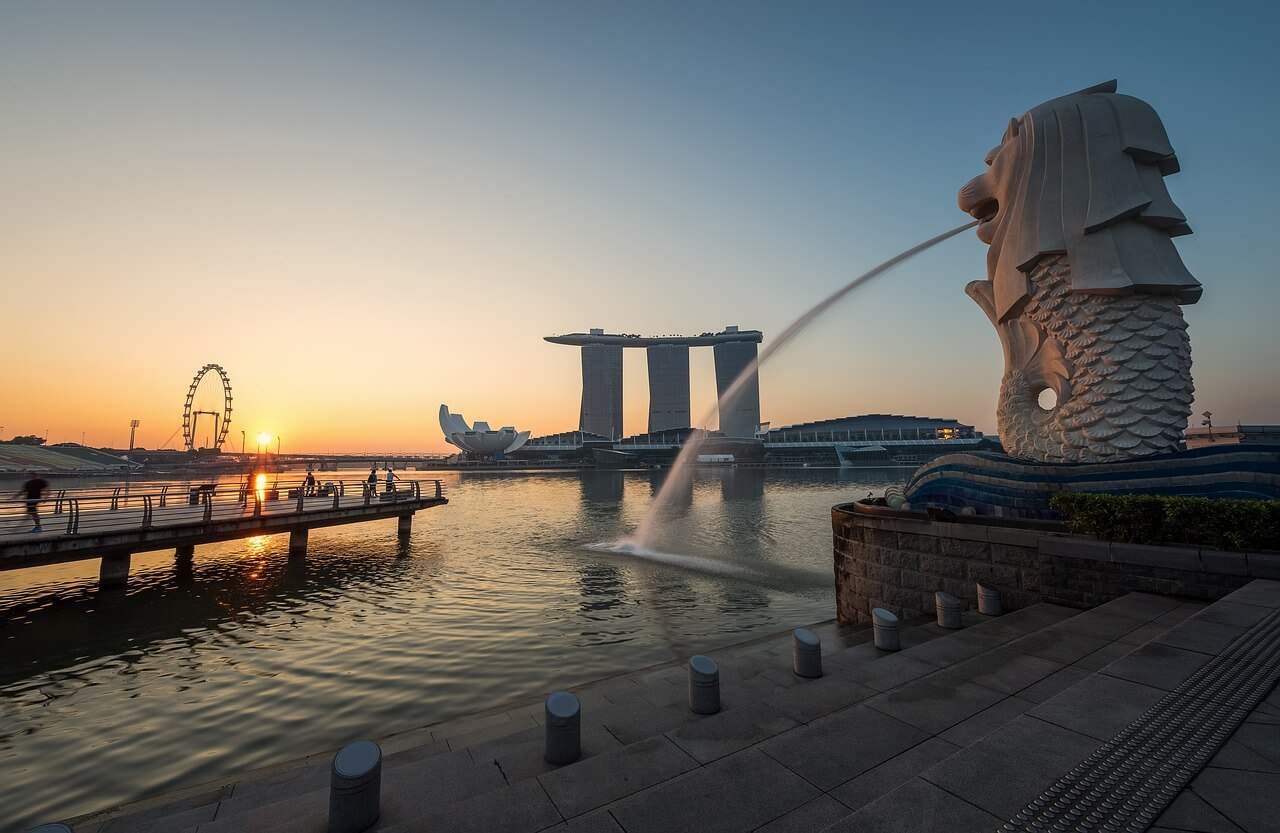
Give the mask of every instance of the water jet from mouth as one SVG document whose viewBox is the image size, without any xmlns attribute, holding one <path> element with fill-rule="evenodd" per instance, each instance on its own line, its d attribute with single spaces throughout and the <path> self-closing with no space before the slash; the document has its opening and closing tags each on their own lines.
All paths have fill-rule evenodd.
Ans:
<svg viewBox="0 0 1280 833">
<path fill-rule="evenodd" d="M 755 361 L 748 364 L 721 397 L 714 408 L 708 411 L 701 424 L 707 424 L 717 412 L 722 414 L 730 411 L 750 380 L 761 366 L 802 332 L 821 315 L 863 284 L 942 242 L 978 225 L 979 221 L 975 220 L 931 238 L 885 261 L 856 277 L 814 305 L 784 329 L 780 335 L 765 347 Z M 662 514 L 686 481 L 692 477 L 693 465 L 706 438 L 706 432 L 693 432 L 683 445 L 655 498 L 633 534 L 613 543 L 598 546 L 618 552 L 654 552 Z"/>
</svg>

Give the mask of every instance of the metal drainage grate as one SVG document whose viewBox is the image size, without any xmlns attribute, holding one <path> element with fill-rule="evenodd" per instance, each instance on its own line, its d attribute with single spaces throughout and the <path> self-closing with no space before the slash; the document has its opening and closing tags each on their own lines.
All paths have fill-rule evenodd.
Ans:
<svg viewBox="0 0 1280 833">
<path fill-rule="evenodd" d="M 1236 639 L 1226 651 L 1213 659 L 1064 776 L 1000 828 L 1000 833 L 1097 833 L 1142 833 L 1206 764 L 1280 678 L 1280 611 L 1276 611 Z"/>
</svg>

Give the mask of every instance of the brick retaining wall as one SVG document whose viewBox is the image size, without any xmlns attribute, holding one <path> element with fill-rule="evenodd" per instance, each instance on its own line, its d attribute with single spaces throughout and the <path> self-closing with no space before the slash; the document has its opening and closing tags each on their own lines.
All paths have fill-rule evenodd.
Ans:
<svg viewBox="0 0 1280 833">
<path fill-rule="evenodd" d="M 1005 609 L 1012 610 L 1042 601 L 1086 609 L 1133 591 L 1139 591 L 1214 601 L 1254 578 L 1280 578 L 1280 554 L 1228 552 L 1190 548 L 1112 543 L 1066 532 L 1061 525 L 993 521 L 985 518 L 960 518 L 954 522 L 934 521 L 926 513 L 903 512 L 848 503 L 832 508 L 837 617 L 843 623 L 867 623 L 872 607 L 884 607 L 904 617 L 934 617 L 934 592 L 943 589 L 976 608 L 976 582 L 1000 589 Z"/>
</svg>

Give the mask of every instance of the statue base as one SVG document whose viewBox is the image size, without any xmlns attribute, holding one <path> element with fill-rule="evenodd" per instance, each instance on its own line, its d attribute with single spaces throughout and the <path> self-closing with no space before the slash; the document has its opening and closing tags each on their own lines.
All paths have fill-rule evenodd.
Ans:
<svg viewBox="0 0 1280 833">
<path fill-rule="evenodd" d="M 1048 520 L 1060 517 L 1049 505 L 1054 492 L 1067 491 L 1119 494 L 1150 494 L 1249 499 L 1280 499 L 1280 445 L 1243 443 L 1220 445 L 1114 462 L 1087 464 L 1035 463 L 992 452 L 960 453 L 938 457 L 915 472 L 904 493 L 914 510 L 930 508 L 983 516 Z"/>
</svg>

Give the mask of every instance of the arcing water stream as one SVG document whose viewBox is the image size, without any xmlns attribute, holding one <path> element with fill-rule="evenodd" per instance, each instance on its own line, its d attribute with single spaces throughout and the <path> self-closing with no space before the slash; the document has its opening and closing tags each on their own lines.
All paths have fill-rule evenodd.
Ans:
<svg viewBox="0 0 1280 833">
<path fill-rule="evenodd" d="M 744 368 L 713 409 L 706 414 L 700 424 L 707 424 L 716 413 L 726 413 L 731 409 L 749 381 L 761 366 L 802 332 L 816 319 L 858 287 L 928 249 L 977 225 L 979 221 L 972 221 L 931 238 L 881 263 L 853 279 L 804 312 L 763 349 L 755 361 Z M 658 493 L 633 534 L 614 542 L 598 545 L 591 548 L 671 563 L 685 557 L 654 550 L 661 516 L 675 494 L 685 487 L 692 474 L 694 462 L 706 438 L 706 432 L 694 432 L 684 444 Z"/>
</svg>

